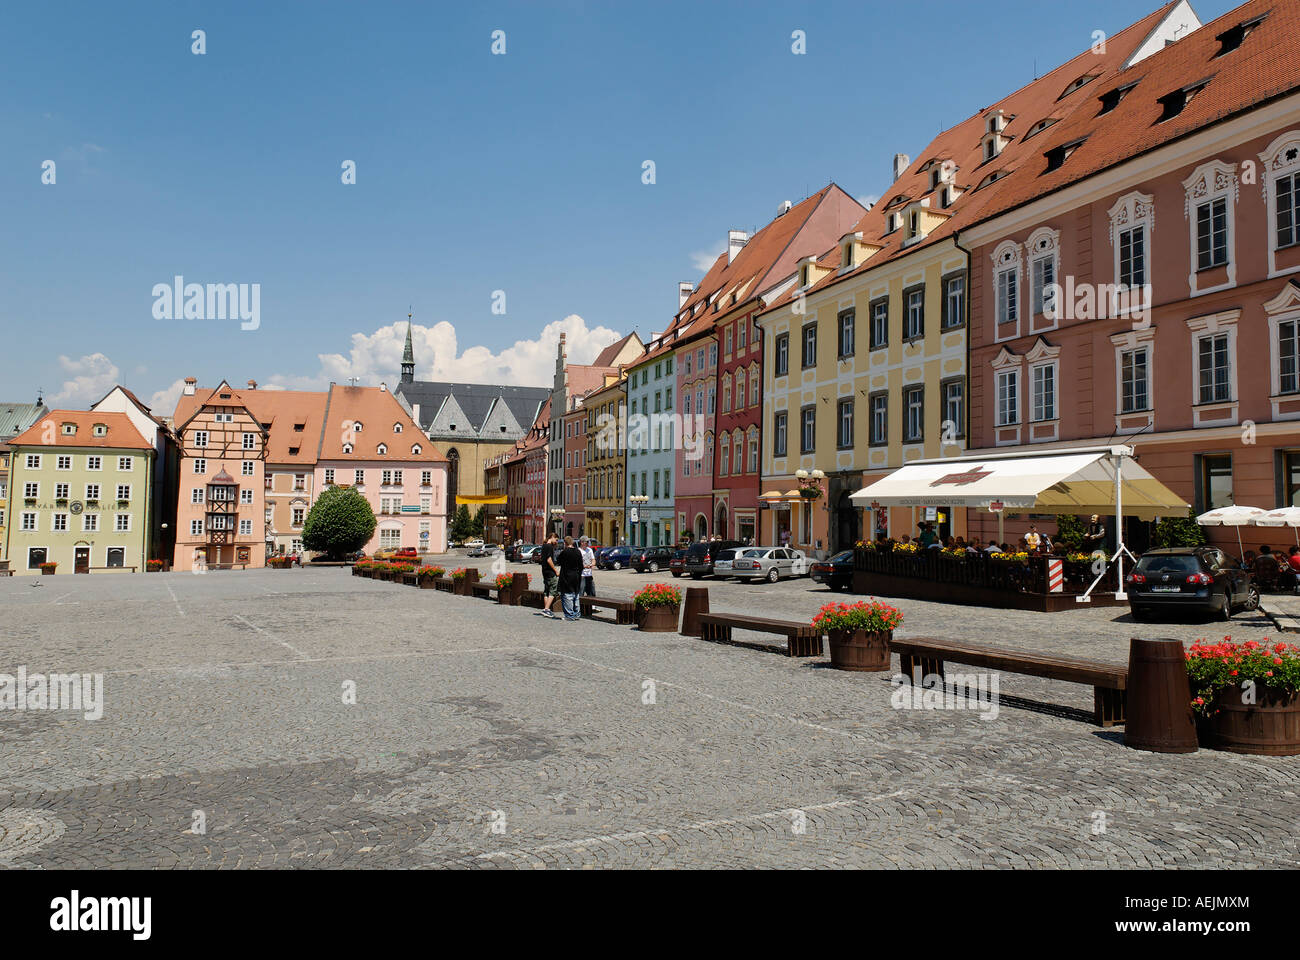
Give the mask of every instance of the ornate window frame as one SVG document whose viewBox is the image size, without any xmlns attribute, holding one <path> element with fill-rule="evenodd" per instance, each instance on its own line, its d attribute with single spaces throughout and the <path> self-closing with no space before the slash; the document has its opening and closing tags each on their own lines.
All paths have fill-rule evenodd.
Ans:
<svg viewBox="0 0 1300 960">
<path fill-rule="evenodd" d="M 1300 272 L 1300 265 L 1278 271 L 1276 263 L 1277 243 L 1276 216 L 1276 181 L 1279 177 L 1292 174 L 1300 181 L 1300 130 L 1291 130 L 1278 136 L 1259 156 L 1262 166 L 1261 189 L 1264 194 L 1267 212 L 1266 222 L 1269 278 Z M 1300 222 L 1293 225 L 1300 242 Z M 1288 152 L 1295 154 L 1288 159 Z"/>
<path fill-rule="evenodd" d="M 1182 184 L 1185 191 L 1184 213 L 1189 232 L 1189 271 L 1188 280 L 1191 297 L 1231 288 L 1236 285 L 1237 258 L 1235 248 L 1235 207 L 1239 192 L 1236 166 L 1214 158 L 1199 165 Z M 1226 199 L 1227 241 L 1226 282 L 1206 288 L 1198 288 L 1197 245 L 1197 221 L 1191 214 L 1201 205 L 1219 198 Z"/>
<path fill-rule="evenodd" d="M 1052 267 L 1052 284 L 1060 284 L 1060 231 L 1043 225 L 1032 232 L 1026 242 L 1030 289 L 1029 320 L 1029 333 L 1054 329 L 1059 325 L 1060 307 L 1045 296 L 1043 311 L 1036 311 L 1033 301 L 1035 280 L 1033 275 L 1035 265 L 1041 260 L 1050 260 Z M 1037 317 L 1042 317 L 1043 323 L 1039 325 L 1035 323 Z"/>
<path fill-rule="evenodd" d="M 1019 243 L 1008 239 L 998 244 L 991 255 L 993 266 L 992 276 L 994 309 L 993 313 L 994 325 L 994 343 L 1014 339 L 1020 337 L 1022 289 L 1022 249 Z M 1002 276 L 1011 272 L 1015 278 L 1015 318 L 1006 322 L 1002 321 L 1003 312 Z M 1006 335 L 1002 334 L 1003 327 L 1008 331 Z"/>
<path fill-rule="evenodd" d="M 1144 310 L 1149 307 L 1153 282 L 1152 257 L 1154 226 L 1154 195 L 1132 191 L 1119 197 L 1107 212 L 1110 223 L 1109 236 L 1113 254 L 1112 269 L 1112 283 L 1116 288 L 1120 282 L 1120 232 L 1141 226 L 1144 230 L 1143 243 L 1145 298 L 1130 297 L 1127 310 L 1117 310 L 1117 316 L 1121 317 L 1130 312 Z"/>
<path fill-rule="evenodd" d="M 1300 289 L 1292 282 L 1287 282 L 1277 296 L 1263 304 L 1269 327 L 1270 347 L 1270 399 L 1273 420 L 1300 420 L 1300 409 L 1293 412 L 1281 412 L 1281 402 L 1300 399 L 1300 392 L 1282 394 L 1280 378 L 1280 325 L 1285 322 L 1294 322 L 1300 325 Z M 1296 375 L 1300 379 L 1300 370 Z"/>
<path fill-rule="evenodd" d="M 1033 346 L 1024 356 L 1027 366 L 1027 387 L 1026 406 L 1029 417 L 1028 422 L 1031 426 L 1029 442 L 1039 442 L 1056 441 L 1059 437 L 1059 427 L 1061 406 L 1060 347 L 1048 344 L 1046 340 L 1040 337 Z M 1039 420 L 1033 418 L 1035 394 L 1034 374 L 1036 369 L 1052 367 L 1054 392 L 1053 417 Z M 1050 433 L 1045 432 L 1050 426 Z"/>
<path fill-rule="evenodd" d="M 995 433 L 995 445 L 1019 445 L 1025 420 L 1020 412 L 1023 402 L 1023 356 L 1012 353 L 1005 345 L 990 363 L 993 373 L 993 421 Z M 1000 376 L 1007 373 L 1014 373 L 1016 380 L 1016 399 L 1015 420 L 1007 423 L 1001 422 Z M 1008 434 L 1005 438 L 1000 435 L 1003 430 Z"/>
<path fill-rule="evenodd" d="M 1237 330 L 1241 312 L 1238 308 L 1185 320 L 1190 333 L 1191 347 L 1192 397 L 1193 427 L 1229 426 L 1237 424 L 1240 398 L 1238 380 L 1239 359 L 1237 344 Z M 1223 333 L 1228 336 L 1229 363 L 1229 400 L 1220 401 L 1199 402 L 1199 346 L 1201 339 Z M 1211 419 L 1204 415 L 1207 410 L 1221 409 L 1225 407 L 1231 408 L 1229 416 Z"/>
<path fill-rule="evenodd" d="M 1114 347 L 1115 359 L 1115 434 L 1128 434 L 1153 429 L 1156 402 L 1155 361 L 1155 327 L 1152 325 L 1144 328 L 1136 328 L 1111 335 L 1110 339 Z M 1133 350 L 1143 346 L 1147 352 L 1147 383 L 1148 409 L 1131 411 L 1126 413 L 1122 411 L 1122 356 L 1124 352 Z M 1146 423 L 1134 426 L 1123 427 L 1123 420 L 1145 416 Z"/>
</svg>

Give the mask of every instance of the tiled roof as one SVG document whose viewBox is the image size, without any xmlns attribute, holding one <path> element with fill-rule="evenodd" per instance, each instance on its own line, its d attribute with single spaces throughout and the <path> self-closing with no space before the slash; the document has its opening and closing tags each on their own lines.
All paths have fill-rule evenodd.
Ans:
<svg viewBox="0 0 1300 960">
<path fill-rule="evenodd" d="M 987 219 L 1287 93 L 1300 89 L 1300 0 L 1251 0 L 1122 71 L 1110 70 L 1072 96 L 1083 98 L 1082 106 L 1034 139 L 1035 150 L 1002 184 L 981 213 Z M 1163 109 L 1160 99 L 1208 78 L 1208 83 L 1172 118 L 1160 122 Z M 1264 20 L 1248 32 L 1237 48 L 1218 57 L 1222 47 L 1217 37 L 1237 26 L 1267 13 Z M 1086 138 L 1055 170 L 1047 171 L 1047 151 Z M 1102 94 L 1136 82 L 1113 109 L 1100 115 Z"/>
<path fill-rule="evenodd" d="M 267 458 L 268 463 L 310 465 L 316 462 L 327 397 L 326 392 L 264 389 L 251 389 L 238 392 L 239 401 L 259 423 L 268 429 Z M 180 427 L 185 424 L 208 402 L 218 405 L 235 405 L 235 398 L 223 399 L 215 396 L 217 388 L 198 387 L 193 395 L 180 396 L 173 420 Z M 294 429 L 302 424 L 303 430 Z"/>
<path fill-rule="evenodd" d="M 385 457 L 395 461 L 441 462 L 446 460 L 394 396 L 386 390 L 376 387 L 344 386 L 332 383 L 328 396 L 324 423 L 317 455 L 319 460 L 373 460 Z M 362 423 L 362 431 L 350 431 L 344 425 Z M 344 442 L 351 442 L 352 452 L 344 453 Z M 380 443 L 387 447 L 387 454 L 377 453 Z M 420 444 L 421 453 L 413 453 L 411 447 Z M 394 432 L 394 424 L 402 425 L 402 433 Z"/>
<path fill-rule="evenodd" d="M 525 428 L 535 419 L 541 404 L 550 394 L 550 388 L 504 385 L 468 384 L 416 380 L 397 384 L 395 391 L 410 405 L 420 405 L 419 415 L 422 428 L 427 430 L 433 423 L 439 411 L 450 396 L 454 397 L 477 433 L 481 430 L 493 406 L 498 400 L 504 403 L 515 420 Z"/>
<path fill-rule="evenodd" d="M 136 449 L 152 450 L 154 446 L 143 437 L 125 414 L 113 412 L 64 410 L 56 409 L 49 412 L 23 432 L 9 441 L 11 445 L 48 446 L 86 448 Z M 48 432 L 44 426 L 47 421 L 54 425 L 53 444 L 47 443 L 44 439 Z M 93 426 L 101 424 L 107 428 L 106 436 L 94 437 Z M 68 422 L 76 425 L 76 434 L 66 435 L 63 428 Z"/>
<path fill-rule="evenodd" d="M 881 249 L 854 269 L 839 275 L 840 254 L 838 245 L 827 250 L 818 260 L 820 266 L 832 268 L 830 274 L 812 285 L 805 293 L 820 290 L 936 243 L 985 218 L 1012 183 L 1018 169 L 1046 165 L 1042 154 L 1068 120 L 1063 120 L 1026 139 L 1026 135 L 1044 117 L 1097 113 L 1097 96 L 1111 87 L 1124 64 L 1179 3 L 1175 0 L 1107 39 L 1104 52 L 1087 50 L 937 136 L 849 232 L 861 232 L 863 241 L 880 245 Z M 893 202 L 900 197 L 909 204 L 927 197 L 933 211 L 952 214 L 922 239 L 904 247 L 905 224 L 892 231 L 887 231 L 889 213 L 901 213 L 906 205 Z M 1000 133 L 1009 140 L 994 159 L 984 160 L 983 147 L 987 117 L 999 110 L 1008 120 Z M 960 194 L 948 209 L 941 206 L 942 183 L 931 188 L 931 167 L 950 159 L 955 166 L 953 181 Z M 765 313 L 790 302 L 795 292 L 793 288 L 772 301 Z M 989 173 L 1003 169 L 1011 171 L 1007 176 L 977 190 Z M 1073 81 L 1090 74 L 1096 78 L 1063 97 Z M 1137 77 L 1152 58 L 1140 61 L 1130 72 Z"/>
<path fill-rule="evenodd" d="M 602 350 L 592 362 L 592 366 L 603 367 L 613 366 L 616 358 L 625 345 L 636 336 L 635 330 Z"/>
</svg>

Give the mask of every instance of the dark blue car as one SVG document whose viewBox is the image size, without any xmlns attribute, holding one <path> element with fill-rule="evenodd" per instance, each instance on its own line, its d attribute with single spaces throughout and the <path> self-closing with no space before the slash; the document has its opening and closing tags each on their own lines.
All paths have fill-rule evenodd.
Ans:
<svg viewBox="0 0 1300 960">
<path fill-rule="evenodd" d="M 633 552 L 631 546 L 622 546 L 605 548 L 597 555 L 596 564 L 599 569 L 607 569 L 618 570 L 628 567 L 631 563 Z"/>
</svg>

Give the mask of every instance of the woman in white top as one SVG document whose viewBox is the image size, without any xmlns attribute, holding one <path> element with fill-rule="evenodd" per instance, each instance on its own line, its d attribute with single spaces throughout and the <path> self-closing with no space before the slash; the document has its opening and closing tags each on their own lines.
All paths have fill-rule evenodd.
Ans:
<svg viewBox="0 0 1300 960">
<path fill-rule="evenodd" d="M 583 537 L 580 542 L 580 551 L 583 563 L 582 572 L 583 594 L 590 596 L 595 596 L 594 583 L 595 555 L 587 538 Z"/>
</svg>

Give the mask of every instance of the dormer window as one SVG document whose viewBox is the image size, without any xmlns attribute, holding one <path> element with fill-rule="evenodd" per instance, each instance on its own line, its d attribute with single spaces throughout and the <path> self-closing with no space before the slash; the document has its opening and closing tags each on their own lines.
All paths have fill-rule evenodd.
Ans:
<svg viewBox="0 0 1300 960">
<path fill-rule="evenodd" d="M 393 431 L 396 435 L 402 433 L 403 428 L 401 423 L 394 423 L 393 427 Z"/>
<path fill-rule="evenodd" d="M 380 443 L 377 448 L 377 454 L 382 456 L 387 454 L 387 448 L 386 444 Z"/>
<path fill-rule="evenodd" d="M 1221 57 L 1237 49 L 1245 39 L 1269 14 L 1265 14 L 1243 22 L 1216 36 L 1216 40 L 1220 43 L 1220 49 L 1215 55 L 1214 59 Z"/>
<path fill-rule="evenodd" d="M 950 207 L 954 203 L 956 198 L 961 194 L 953 185 L 949 184 L 944 187 L 941 193 L 941 203 L 944 208 Z"/>
<path fill-rule="evenodd" d="M 1061 118 L 1052 116 L 1044 118 L 1035 123 L 1024 136 L 1026 140 L 1041 132 L 1057 122 Z"/>
<path fill-rule="evenodd" d="M 353 451 L 353 445 L 350 443 L 344 443 L 342 448 L 344 454 L 351 454 Z"/>
<path fill-rule="evenodd" d="M 1045 172 L 1051 172 L 1061 167 L 1066 159 L 1083 143 L 1085 138 L 1081 138 L 1055 147 L 1045 153 L 1047 161 L 1047 167 Z"/>
<path fill-rule="evenodd" d="M 1009 171 L 1005 169 L 1000 169 L 991 173 L 982 180 L 976 189 L 981 189 L 1001 179 L 1007 175 Z"/>
<path fill-rule="evenodd" d="M 841 266 L 845 268 L 854 266 L 853 242 L 851 241 L 842 246 L 841 251 Z"/>
<path fill-rule="evenodd" d="M 909 221 L 909 237 L 914 237 L 918 234 L 920 227 L 919 211 L 914 210 L 910 212 Z"/>
<path fill-rule="evenodd" d="M 92 430 L 93 437 L 104 437 L 107 433 L 107 427 L 103 424 L 94 424 Z"/>
<path fill-rule="evenodd" d="M 1136 80 L 1135 82 L 1116 88 L 1104 94 L 1099 98 L 1101 106 L 1098 116 L 1111 112 L 1122 100 L 1137 84 Z"/>
<path fill-rule="evenodd" d="M 77 430 L 77 425 L 74 423 L 64 423 L 62 426 L 62 434 L 68 436 L 72 436 L 76 434 Z"/>
<path fill-rule="evenodd" d="M 421 445 L 417 443 L 412 445 L 411 449 L 412 455 L 419 455 L 422 453 L 422 449 Z"/>
<path fill-rule="evenodd" d="M 988 115 L 986 119 L 986 133 L 1000 133 L 1004 128 L 1008 119 L 1002 110 L 998 110 Z"/>
<path fill-rule="evenodd" d="M 1063 99 L 1094 80 L 1101 74 L 1098 72 L 1093 72 L 1082 76 L 1074 80 L 1067 86 L 1058 99 Z"/>
<path fill-rule="evenodd" d="M 900 216 L 897 212 L 888 214 L 887 223 L 887 232 L 892 233 L 900 228 Z"/>
<path fill-rule="evenodd" d="M 1159 123 L 1177 117 L 1191 100 L 1209 83 L 1210 77 L 1172 92 L 1158 99 L 1163 109 L 1161 116 L 1155 121 Z"/>
<path fill-rule="evenodd" d="M 352 427 L 353 432 L 360 432 L 363 430 L 363 426 L 362 422 L 358 421 L 354 421 Z"/>
<path fill-rule="evenodd" d="M 799 276 L 799 286 L 802 288 L 809 286 L 809 266 L 805 264 L 800 267 Z"/>
</svg>

